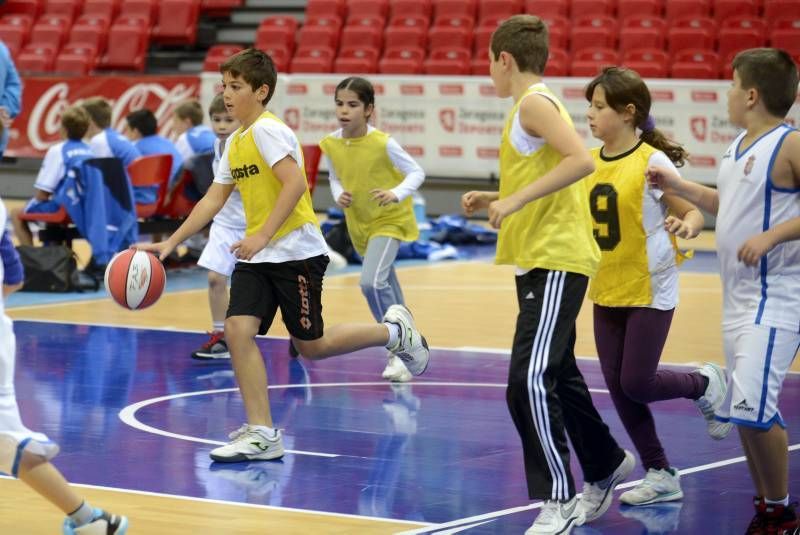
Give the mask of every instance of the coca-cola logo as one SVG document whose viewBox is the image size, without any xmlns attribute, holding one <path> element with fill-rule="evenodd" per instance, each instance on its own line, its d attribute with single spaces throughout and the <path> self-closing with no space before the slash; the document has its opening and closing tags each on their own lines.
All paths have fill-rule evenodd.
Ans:
<svg viewBox="0 0 800 535">
<path fill-rule="evenodd" d="M 707 118 L 701 116 L 697 117 L 698 116 L 690 118 L 690 128 L 692 133 L 696 140 L 701 141 L 705 141 L 707 137 Z"/>
<path fill-rule="evenodd" d="M 300 127 L 300 110 L 297 108 L 287 108 L 284 113 L 284 122 L 293 130 L 298 130 Z"/>
<path fill-rule="evenodd" d="M 120 130 L 127 114 L 138 109 L 147 108 L 153 112 L 161 125 L 159 133 L 167 137 L 175 137 L 172 133 L 171 115 L 174 108 L 180 103 L 196 95 L 197 86 L 179 83 L 171 87 L 166 87 L 159 83 L 140 83 L 132 85 L 115 99 L 108 99 L 112 104 L 112 126 Z M 70 99 L 70 85 L 65 82 L 54 84 L 42 93 L 31 111 L 27 126 L 27 136 L 33 149 L 44 151 L 58 140 L 61 116 L 64 110 L 70 106 L 82 102 L 82 98 Z"/>
<path fill-rule="evenodd" d="M 443 129 L 448 132 L 454 132 L 455 128 L 455 110 L 451 108 L 444 108 L 439 111 L 439 119 Z"/>
</svg>

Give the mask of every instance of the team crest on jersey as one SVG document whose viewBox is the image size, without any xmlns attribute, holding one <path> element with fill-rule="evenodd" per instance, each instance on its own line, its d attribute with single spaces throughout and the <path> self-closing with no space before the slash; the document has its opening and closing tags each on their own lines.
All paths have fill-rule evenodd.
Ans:
<svg viewBox="0 0 800 535">
<path fill-rule="evenodd" d="M 256 175 L 260 173 L 259 167 L 255 164 L 247 164 L 240 167 L 232 168 L 231 173 L 232 178 L 237 182 L 249 177 Z"/>
<path fill-rule="evenodd" d="M 747 176 L 749 175 L 753 168 L 755 160 L 755 155 L 751 155 L 748 159 L 745 165 L 744 170 L 744 175 Z"/>
</svg>

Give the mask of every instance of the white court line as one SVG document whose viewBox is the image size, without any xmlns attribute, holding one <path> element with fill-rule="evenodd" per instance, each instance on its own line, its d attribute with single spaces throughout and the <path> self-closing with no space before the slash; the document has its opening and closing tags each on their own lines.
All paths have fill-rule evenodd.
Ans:
<svg viewBox="0 0 800 535">
<path fill-rule="evenodd" d="M 358 515 L 279 506 L 247 503 L 196 497 L 130 489 L 84 484 L 69 482 L 70 486 L 88 489 L 155 497 L 232 506 L 247 508 L 299 513 L 331 517 L 374 521 L 388 523 L 408 524 L 412 525 L 417 524 L 431 524 L 426 522 L 377 517 L 366 515 Z M 18 478 L 0 474 L 0 479 L 14 480 Z"/>
<path fill-rule="evenodd" d="M 511 515 L 516 513 L 539 508 L 542 506 L 542 502 L 536 502 L 528 505 L 520 506 L 473 516 L 413 530 L 401 532 L 395 535 L 404 535 L 437 534 L 442 535 L 449 532 L 439 531 L 448 528 L 456 527 L 464 524 L 494 519 L 505 516 Z M 688 474 L 710 470 L 747 461 L 744 456 L 732 458 L 685 469 L 679 471 L 682 476 Z M 626 482 L 617 486 L 616 489 L 622 489 L 634 487 L 642 482 L 641 478 L 640 480 Z M 789 447 L 788 451 L 793 451 L 800 450 L 800 444 L 796 444 Z"/>
<path fill-rule="evenodd" d="M 158 403 L 188 397 L 226 393 L 238 392 L 239 388 L 226 388 L 173 394 L 143 400 L 124 407 L 118 414 L 119 418 L 126 424 L 141 431 L 170 438 L 205 444 L 222 445 L 227 443 L 208 439 L 175 433 L 150 426 L 136 419 L 136 412 L 140 409 Z M 388 385 L 387 381 L 376 382 L 315 383 L 309 384 L 268 385 L 270 389 L 307 388 L 378 386 L 384 387 Z M 414 383 L 414 387 L 433 386 L 441 387 L 498 388 L 507 388 L 505 383 L 437 382 L 418 381 Z M 333 458 L 346 455 L 298 450 L 285 450 L 286 453 Z M 591 392 L 608 394 L 607 390 L 589 388 Z"/>
</svg>

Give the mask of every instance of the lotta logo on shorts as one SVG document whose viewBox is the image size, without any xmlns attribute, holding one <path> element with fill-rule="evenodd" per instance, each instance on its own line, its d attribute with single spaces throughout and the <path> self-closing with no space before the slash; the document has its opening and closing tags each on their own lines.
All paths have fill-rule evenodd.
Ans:
<svg viewBox="0 0 800 535">
<path fill-rule="evenodd" d="M 310 318 L 310 308 L 308 283 L 305 277 L 298 274 L 297 278 L 299 286 L 300 306 L 300 324 L 308 331 L 312 325 Z"/>
</svg>

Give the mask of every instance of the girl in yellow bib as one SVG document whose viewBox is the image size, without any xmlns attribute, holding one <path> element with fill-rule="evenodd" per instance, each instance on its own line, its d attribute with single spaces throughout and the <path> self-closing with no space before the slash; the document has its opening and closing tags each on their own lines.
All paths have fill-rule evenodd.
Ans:
<svg viewBox="0 0 800 535">
<path fill-rule="evenodd" d="M 367 124 L 374 110 L 374 88 L 365 78 L 349 77 L 339 83 L 335 92 L 336 116 L 342 128 L 325 137 L 319 144 L 327 159 L 331 191 L 335 202 L 344 209 L 348 231 L 355 249 L 363 258 L 360 286 L 374 317 L 380 320 L 392 304 L 404 304 L 404 298 L 393 266 L 401 241 L 415 241 L 418 237 L 418 228 L 414 215 L 411 195 L 424 183 L 424 171 L 393 138 Z M 392 381 L 403 382 L 411 380 L 411 375 L 399 358 L 389 353 L 389 359 L 382 377 Z"/>
<path fill-rule="evenodd" d="M 678 271 L 679 255 L 672 235 L 693 239 L 702 229 L 704 219 L 698 209 L 686 201 L 648 186 L 644 171 L 651 165 L 674 168 L 682 165 L 687 155 L 681 146 L 670 141 L 656 128 L 650 112 L 651 98 L 648 88 L 637 73 L 629 69 L 609 67 L 587 85 L 586 97 L 589 102 L 588 122 L 593 135 L 603 142 L 603 146 L 592 150 L 596 170 L 588 177 L 595 238 L 601 250 L 600 264 L 589 290 L 589 297 L 594 303 L 594 331 L 599 360 L 615 407 L 640 456 L 646 475 L 642 483 L 621 495 L 620 501 L 633 506 L 682 499 L 678 471 L 671 467 L 656 433 L 654 420 L 647 404 L 659 400 L 686 398 L 695 400 L 706 418 L 713 419 L 713 411 L 724 399 L 726 391 L 725 375 L 717 365 L 708 364 L 691 373 L 658 369 L 658 364 L 678 298 Z"/>
</svg>

